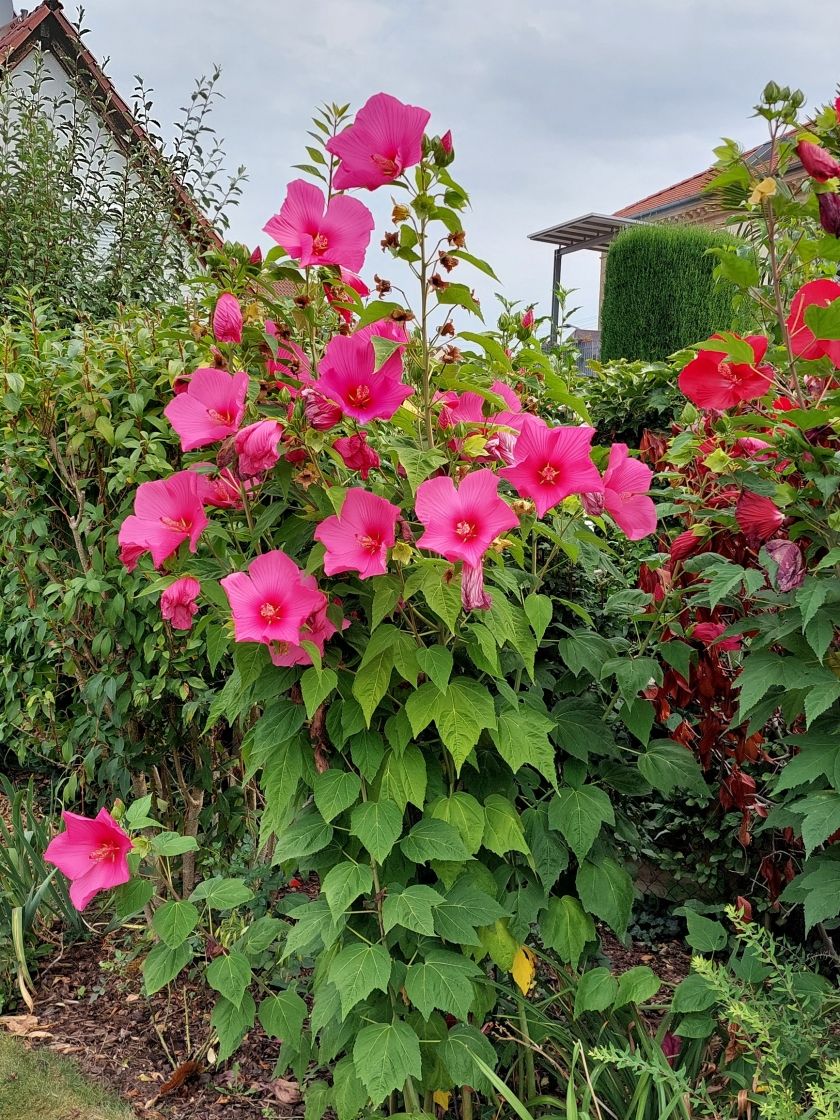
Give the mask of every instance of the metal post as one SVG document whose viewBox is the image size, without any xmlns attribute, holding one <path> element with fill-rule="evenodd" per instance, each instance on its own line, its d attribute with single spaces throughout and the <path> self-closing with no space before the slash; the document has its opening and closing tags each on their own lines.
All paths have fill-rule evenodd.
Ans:
<svg viewBox="0 0 840 1120">
<path fill-rule="evenodd" d="M 562 256 L 561 249 L 557 247 L 554 253 L 551 313 L 550 346 L 554 347 L 557 341 L 559 322 L 559 299 L 557 290 L 560 283 Z"/>
</svg>

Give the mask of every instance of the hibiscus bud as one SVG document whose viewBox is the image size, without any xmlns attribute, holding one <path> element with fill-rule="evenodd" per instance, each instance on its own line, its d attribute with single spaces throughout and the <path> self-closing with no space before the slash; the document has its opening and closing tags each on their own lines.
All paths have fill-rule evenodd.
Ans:
<svg viewBox="0 0 840 1120">
<path fill-rule="evenodd" d="M 263 474 L 274 466 L 279 460 L 278 445 L 282 436 L 282 428 L 276 420 L 261 420 L 242 429 L 234 437 L 234 443 L 238 457 L 238 476 L 244 479 Z"/>
<path fill-rule="evenodd" d="M 215 338 L 220 342 L 240 343 L 242 339 L 243 316 L 238 300 L 231 293 L 224 293 L 217 301 L 213 317 L 213 330 Z"/>
<path fill-rule="evenodd" d="M 515 433 L 503 431 L 499 431 L 488 437 L 485 443 L 485 453 L 497 461 L 501 462 L 508 466 L 512 466 L 515 461 L 515 446 L 517 437 Z"/>
<path fill-rule="evenodd" d="M 670 558 L 673 563 L 685 560 L 699 550 L 702 544 L 701 538 L 690 529 L 676 536 L 670 547 Z"/>
<path fill-rule="evenodd" d="M 440 139 L 441 146 L 446 154 L 451 155 L 453 151 L 453 143 L 451 130 L 448 130 Z"/>
<path fill-rule="evenodd" d="M 182 373 L 173 378 L 172 388 L 175 395 L 180 395 L 186 392 L 190 383 L 192 374 Z"/>
<path fill-rule="evenodd" d="M 798 143 L 796 148 L 797 154 L 806 172 L 818 182 L 825 182 L 831 178 L 840 177 L 840 164 L 823 148 L 816 144 L 803 140 Z"/>
<path fill-rule="evenodd" d="M 395 204 L 392 211 L 392 221 L 396 224 L 406 221 L 410 216 L 410 211 L 409 207 L 403 204 Z"/>
<path fill-rule="evenodd" d="M 599 517 L 603 515 L 604 511 L 604 496 L 602 492 L 589 492 L 578 495 L 584 510 L 589 517 Z"/>
<path fill-rule="evenodd" d="M 337 440 L 333 443 L 334 449 L 338 452 L 348 469 L 359 472 L 362 479 L 366 480 L 371 469 L 379 468 L 381 460 L 376 451 L 368 446 L 366 432 L 361 431 L 355 435 Z"/>
<path fill-rule="evenodd" d="M 452 256 L 440 250 L 439 253 L 440 264 L 445 268 L 447 272 L 451 272 L 459 263 L 459 259 Z"/>
<path fill-rule="evenodd" d="M 462 571 L 461 596 L 462 600 L 462 606 L 465 611 L 476 610 L 488 610 L 492 605 L 492 599 L 486 592 L 484 586 L 483 564 L 480 562 L 476 565 L 464 563 Z"/>
<path fill-rule="evenodd" d="M 162 617 L 170 623 L 173 629 L 190 630 L 193 625 L 193 617 L 198 610 L 197 599 L 200 592 L 200 582 L 192 577 L 187 576 L 177 580 L 164 590 L 161 596 L 160 605 Z"/>
<path fill-rule="evenodd" d="M 398 520 L 401 539 L 406 542 L 411 543 L 414 541 L 415 537 L 409 523 L 402 515 Z"/>
<path fill-rule="evenodd" d="M 326 431 L 332 429 L 341 421 L 343 415 L 342 410 L 338 404 L 326 398 L 315 389 L 307 386 L 302 390 L 301 395 L 304 401 L 304 414 L 309 425 L 317 431 Z"/>
<path fill-rule="evenodd" d="M 784 515 L 770 499 L 746 490 L 739 498 L 736 507 L 735 514 L 738 525 L 750 544 L 754 546 L 772 537 L 784 523 Z"/>
<path fill-rule="evenodd" d="M 735 907 L 743 921 L 748 923 L 752 921 L 752 907 L 749 900 L 739 895 L 736 899 Z"/>
<path fill-rule="evenodd" d="M 263 260 L 263 254 L 260 246 L 256 246 L 249 257 L 249 263 L 253 265 L 261 265 Z"/>
<path fill-rule="evenodd" d="M 834 106 L 836 115 L 838 119 L 838 124 L 840 124 L 840 96 L 835 101 Z"/>
<path fill-rule="evenodd" d="M 410 544 L 403 541 L 397 541 L 392 549 L 392 559 L 399 564 L 404 565 L 410 561 L 413 554 L 413 550 Z"/>
<path fill-rule="evenodd" d="M 392 285 L 389 280 L 382 278 L 375 274 L 374 278 L 377 294 L 382 295 L 388 294 L 392 289 Z"/>
<path fill-rule="evenodd" d="M 530 307 L 525 311 L 521 317 L 521 325 L 523 329 L 530 330 L 533 328 L 535 321 L 535 316 L 533 307 Z"/>
<path fill-rule="evenodd" d="M 777 565 L 776 580 L 779 591 L 786 592 L 802 586 L 805 578 L 805 566 L 801 551 L 795 543 L 788 540 L 772 540 L 765 545 L 766 551 Z"/>
<path fill-rule="evenodd" d="M 835 237 L 840 237 L 840 194 L 834 193 L 822 193 L 818 197 L 820 224 L 825 231 Z"/>
<path fill-rule="evenodd" d="M 664 1055 L 669 1065 L 673 1065 L 682 1048 L 682 1039 L 670 1032 L 666 1032 L 662 1039 L 661 1046 Z"/>
</svg>

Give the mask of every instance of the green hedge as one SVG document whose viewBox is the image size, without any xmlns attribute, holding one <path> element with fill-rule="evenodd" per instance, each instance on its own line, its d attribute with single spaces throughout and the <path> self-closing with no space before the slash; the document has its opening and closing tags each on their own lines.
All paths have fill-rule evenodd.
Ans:
<svg viewBox="0 0 840 1120">
<path fill-rule="evenodd" d="M 719 330 L 733 327 L 732 287 L 724 281 L 716 282 L 712 274 L 718 258 L 707 250 L 737 242 L 727 232 L 675 225 L 650 225 L 626 229 L 612 242 L 607 259 L 602 315 L 601 361 L 620 359 L 656 361 Z"/>
</svg>

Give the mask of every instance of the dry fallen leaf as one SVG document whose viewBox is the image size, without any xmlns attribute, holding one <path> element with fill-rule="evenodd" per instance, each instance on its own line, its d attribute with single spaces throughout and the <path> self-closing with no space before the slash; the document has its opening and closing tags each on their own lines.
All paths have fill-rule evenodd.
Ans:
<svg viewBox="0 0 840 1120">
<path fill-rule="evenodd" d="M 16 1035 L 25 1036 L 29 1034 L 37 1028 L 39 1021 L 36 1016 L 29 1014 L 23 1014 L 21 1015 L 12 1015 L 0 1016 L 0 1026 L 7 1030 L 8 1032 Z"/>
<path fill-rule="evenodd" d="M 301 1095 L 299 1087 L 296 1081 L 279 1078 L 271 1082 L 268 1086 L 274 1094 L 278 1102 L 283 1105 L 290 1105 L 298 1103 L 301 1099 Z"/>
</svg>

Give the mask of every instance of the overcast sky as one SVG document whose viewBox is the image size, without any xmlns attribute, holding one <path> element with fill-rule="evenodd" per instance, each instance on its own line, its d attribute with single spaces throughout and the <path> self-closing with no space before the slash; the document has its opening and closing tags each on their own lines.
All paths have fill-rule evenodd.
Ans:
<svg viewBox="0 0 840 1120">
<path fill-rule="evenodd" d="M 214 117 L 232 165 L 245 164 L 250 174 L 241 205 L 232 215 L 232 236 L 254 245 L 267 218 L 278 209 L 294 163 L 304 160 L 305 129 L 313 108 L 324 101 L 351 101 L 355 107 L 380 89 L 432 111 L 431 132 L 453 131 L 456 153 L 455 175 L 471 193 L 473 207 L 466 219 L 471 251 L 492 261 L 507 296 L 549 308 L 552 249 L 527 241 L 528 233 L 591 211 L 608 213 L 708 166 L 720 135 L 735 137 L 746 146 L 763 140 L 762 122 L 751 118 L 751 109 L 767 79 L 803 88 L 812 104 L 828 101 L 840 79 L 840 3 L 830 0 L 408 0 L 86 0 L 89 44 L 127 98 L 138 73 L 154 88 L 159 120 L 173 120 L 191 87 L 192 78 L 221 64 L 224 99 Z M 577 325 L 595 325 L 598 255 L 581 251 L 564 259 L 564 282 L 579 289 Z M 363 274 L 387 273 L 375 236 Z M 477 286 L 486 309 L 497 285 L 481 278 Z"/>
</svg>

